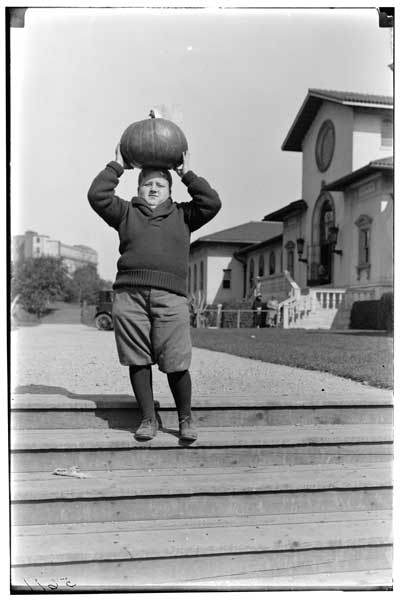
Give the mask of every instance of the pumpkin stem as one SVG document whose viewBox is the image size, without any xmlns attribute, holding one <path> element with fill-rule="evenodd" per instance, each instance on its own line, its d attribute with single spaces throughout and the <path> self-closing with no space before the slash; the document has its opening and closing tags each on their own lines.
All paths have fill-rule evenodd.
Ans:
<svg viewBox="0 0 402 600">
<path fill-rule="evenodd" d="M 150 110 L 149 117 L 151 118 L 155 118 L 155 114 L 154 110 Z"/>
</svg>

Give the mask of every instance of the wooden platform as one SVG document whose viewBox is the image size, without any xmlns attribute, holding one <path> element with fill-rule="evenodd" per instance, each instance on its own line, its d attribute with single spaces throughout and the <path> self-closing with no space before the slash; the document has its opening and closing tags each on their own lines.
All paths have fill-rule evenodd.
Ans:
<svg viewBox="0 0 402 600">
<path fill-rule="evenodd" d="M 130 397 L 38 395 L 14 395 L 11 402 L 12 486 L 12 584 L 15 591 L 83 591 L 315 589 L 389 589 L 392 585 L 392 501 L 393 417 L 392 397 L 388 391 L 369 389 L 352 397 L 323 394 L 307 397 L 229 396 L 195 397 L 193 413 L 199 429 L 199 439 L 193 444 L 181 444 L 178 438 L 177 419 L 171 398 L 157 399 L 160 430 L 151 442 L 137 442 L 133 434 L 139 421 L 138 408 Z M 56 469 L 67 469 L 76 464 L 81 479 L 54 474 Z"/>
</svg>

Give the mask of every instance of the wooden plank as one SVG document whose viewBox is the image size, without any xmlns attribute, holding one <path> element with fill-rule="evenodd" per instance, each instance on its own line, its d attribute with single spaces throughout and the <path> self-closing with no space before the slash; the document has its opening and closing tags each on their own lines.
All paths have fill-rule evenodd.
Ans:
<svg viewBox="0 0 402 600">
<path fill-rule="evenodd" d="M 267 525 L 287 525 L 305 523 L 319 523 L 371 521 L 384 520 L 388 521 L 392 520 L 392 510 L 361 510 L 359 511 L 343 511 L 323 512 L 274 514 L 216 517 L 206 517 L 166 519 L 119 521 L 57 524 L 21 526 L 13 526 L 12 531 L 14 539 L 20 536 L 28 537 L 32 536 L 47 537 L 51 540 L 51 536 L 85 534 L 90 534 L 142 531 L 160 531 L 165 529 L 176 530 L 186 530 L 196 528 L 220 528 L 244 526 L 249 527 Z"/>
<path fill-rule="evenodd" d="M 325 444 L 391 442 L 393 438 L 393 429 L 392 425 L 377 424 L 363 425 L 356 425 L 275 426 L 265 427 L 256 426 L 248 428 L 216 427 L 200 428 L 199 433 L 199 439 L 192 445 L 200 447 L 297 445 L 304 444 Z M 179 445 L 178 430 L 159 431 L 157 437 L 147 442 L 140 442 L 135 439 L 132 433 L 120 430 L 94 430 L 90 429 L 76 430 L 57 429 L 59 430 L 23 430 L 13 431 L 11 437 L 11 450 L 89 449 L 94 448 L 142 448 L 146 447 L 165 448 Z"/>
<path fill-rule="evenodd" d="M 236 425 L 237 427 L 254 425 L 265 426 L 278 425 L 345 424 L 393 423 L 393 408 L 389 406 L 371 406 L 369 407 L 324 407 L 317 407 L 313 408 L 303 407 L 284 408 L 248 407 L 237 408 L 229 407 L 223 409 L 211 408 L 193 410 L 193 417 L 198 427 L 218 426 L 223 427 Z M 141 418 L 139 411 L 127 409 L 109 409 L 52 410 L 42 409 L 12 411 L 10 417 L 11 429 L 61 429 L 118 428 L 134 431 L 139 425 Z M 158 415 L 164 427 L 177 428 L 178 419 L 176 410 L 172 408 L 159 411 Z"/>
<path fill-rule="evenodd" d="M 142 448 L 140 452 L 133 452 L 131 448 L 110 449 L 60 450 L 46 450 L 33 452 L 29 450 L 11 453 L 11 472 L 21 472 L 51 470 L 77 465 L 83 470 L 146 469 L 168 467 L 177 467 L 241 466 L 309 464 L 333 464 L 347 462 L 356 464 L 362 462 L 388 461 L 393 455 L 393 444 L 380 444 L 319 445 L 311 446 L 246 446 L 238 448 L 228 446 L 219 448 L 213 447 L 193 447 L 183 448 L 178 453 L 177 446 L 165 447 L 162 452 L 155 451 L 154 447 Z"/>
<path fill-rule="evenodd" d="M 316 522 L 281 523 L 265 525 L 240 525 L 220 527 L 190 527 L 186 529 L 155 529 L 153 525 L 146 530 L 93 533 L 85 532 L 67 535 L 57 534 L 50 536 L 19 536 L 13 547 L 12 565 L 84 561 L 115 560 L 175 556 L 189 556 L 246 552 L 258 552 L 297 549 L 339 547 L 386 544 L 390 544 L 392 540 L 392 522 L 379 516 L 374 519 L 350 520 L 340 520 Z"/>
<path fill-rule="evenodd" d="M 138 586 L 189 586 L 191 581 L 192 590 L 198 586 L 206 587 L 211 581 L 215 589 L 222 589 L 227 585 L 226 580 L 255 588 L 257 584 L 269 585 L 271 580 L 279 577 L 306 576 L 306 582 L 313 582 L 316 575 L 341 572 L 390 570 L 392 566 L 392 550 L 390 546 L 364 546 L 356 547 L 273 552 L 226 554 L 222 555 L 153 559 L 137 559 L 133 560 L 45 565 L 35 566 L 31 565 L 12 568 L 12 583 L 26 589 L 28 584 L 34 589 L 42 590 L 38 584 L 45 586 L 52 582 L 58 582 L 61 590 L 67 590 L 66 581 L 80 590 L 125 590 L 129 591 Z"/>
<path fill-rule="evenodd" d="M 272 397 L 269 391 L 263 390 L 258 394 L 233 393 L 206 395 L 194 393 L 192 403 L 194 407 L 253 407 L 320 406 L 345 406 L 393 405 L 393 391 L 377 388 L 371 388 L 362 386 L 361 390 L 348 393 L 321 392 L 305 394 L 284 394 Z M 11 396 L 11 408 L 20 409 L 26 408 L 75 409 L 135 408 L 135 398 L 127 395 L 91 395 L 87 394 L 66 396 L 58 394 L 13 394 Z M 156 398 L 161 408 L 175 407 L 171 396 L 167 395 Z"/>
<path fill-rule="evenodd" d="M 185 477 L 203 476 L 208 477 L 218 477 L 224 475 L 232 475 L 235 473 L 239 475 L 252 473 L 256 477 L 272 473 L 277 474 L 279 467 L 282 471 L 283 467 L 273 465 L 248 467 L 236 466 L 226 466 L 222 465 L 217 467 L 181 467 L 179 470 L 169 469 L 168 473 L 175 477 L 179 475 Z M 126 479 L 142 477 L 150 474 L 154 477 L 166 476 L 166 468 L 154 468 L 150 469 L 111 469 L 102 472 L 89 470 L 84 471 L 90 478 L 105 477 L 113 477 L 118 480 L 122 478 Z M 29 481 L 54 481 L 55 474 L 51 471 L 41 471 L 37 472 L 16 473 L 11 475 L 12 482 Z M 291 468 L 294 473 L 302 473 L 303 471 L 312 472 L 311 467 L 306 465 L 298 465 Z M 374 466 L 387 470 L 391 473 L 393 466 L 393 462 L 389 459 L 387 463 L 383 462 L 378 466 L 376 462 Z M 358 468 L 373 468 L 373 463 L 369 460 L 359 462 Z M 350 467 L 350 463 L 335 463 L 336 470 Z M 325 470 L 333 469 L 334 465 L 325 465 Z"/>
<path fill-rule="evenodd" d="M 239 492 L 222 496 L 207 493 L 187 496 L 138 496 L 90 498 L 67 500 L 13 503 L 11 507 L 11 522 L 16 525 L 27 525 L 55 523 L 71 523 L 121 521 L 133 520 L 133 516 L 139 516 L 143 519 L 155 519 L 156 514 L 160 519 L 211 517 L 218 517 L 254 515 L 267 515 L 289 513 L 294 514 L 298 513 L 363 510 L 390 510 L 393 502 L 392 488 L 379 488 L 353 489 L 342 490 L 313 490 L 269 493 L 265 492 L 243 493 Z"/>
<path fill-rule="evenodd" d="M 272 590 L 299 590 L 303 591 L 310 590 L 365 590 L 391 588 L 393 584 L 392 569 L 374 570 L 346 571 L 334 573 L 327 573 L 300 575 L 290 575 L 278 577 L 265 576 L 261 574 L 257 574 L 251 577 L 219 577 L 205 580 L 186 581 L 182 588 L 189 586 L 198 590 L 225 587 L 239 589 L 249 589 L 251 583 L 252 588 L 263 589 L 268 588 Z"/>
<path fill-rule="evenodd" d="M 27 481 L 12 481 L 12 500 L 17 502 L 56 499 L 94 498 L 136 496 L 212 494 L 220 494 L 247 492 L 337 489 L 381 487 L 392 487 L 392 469 L 390 465 L 373 463 L 356 466 L 352 465 L 317 465 L 312 468 L 304 465 L 269 467 L 260 470 L 256 474 L 254 469 L 244 471 L 233 469 L 229 471 L 211 475 L 200 469 L 190 473 L 181 474 L 181 470 L 167 470 L 156 476 L 151 473 L 129 477 L 127 473 L 119 475 L 112 471 L 96 472 L 94 476 L 86 479 L 79 479 L 54 475 L 52 479 L 44 480 L 40 478 Z"/>
</svg>

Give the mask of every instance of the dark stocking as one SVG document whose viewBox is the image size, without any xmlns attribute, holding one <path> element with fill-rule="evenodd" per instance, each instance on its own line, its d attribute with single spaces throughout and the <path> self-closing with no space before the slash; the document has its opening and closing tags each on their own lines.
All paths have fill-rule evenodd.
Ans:
<svg viewBox="0 0 402 600">
<path fill-rule="evenodd" d="M 190 373 L 188 370 L 185 371 L 169 373 L 167 374 L 169 386 L 174 398 L 179 418 L 191 415 L 191 395 L 192 389 Z"/>
<path fill-rule="evenodd" d="M 155 419 L 155 414 L 152 385 L 152 372 L 150 364 L 145 366 L 129 366 L 130 379 L 135 396 L 141 410 L 143 418 L 151 418 Z"/>
</svg>

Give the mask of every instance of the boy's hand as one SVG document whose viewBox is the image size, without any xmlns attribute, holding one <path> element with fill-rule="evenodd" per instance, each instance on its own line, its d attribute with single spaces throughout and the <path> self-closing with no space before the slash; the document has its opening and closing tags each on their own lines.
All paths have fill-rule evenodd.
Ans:
<svg viewBox="0 0 402 600">
<path fill-rule="evenodd" d="M 183 153 L 183 163 L 175 169 L 176 172 L 179 176 L 181 179 L 190 169 L 189 162 L 190 154 L 189 156 L 189 151 L 187 151 Z"/>
<path fill-rule="evenodd" d="M 120 147 L 120 143 L 117 144 L 115 151 L 115 161 L 119 163 L 124 169 L 134 169 L 134 164 L 130 164 L 126 163 L 121 154 Z"/>
</svg>

